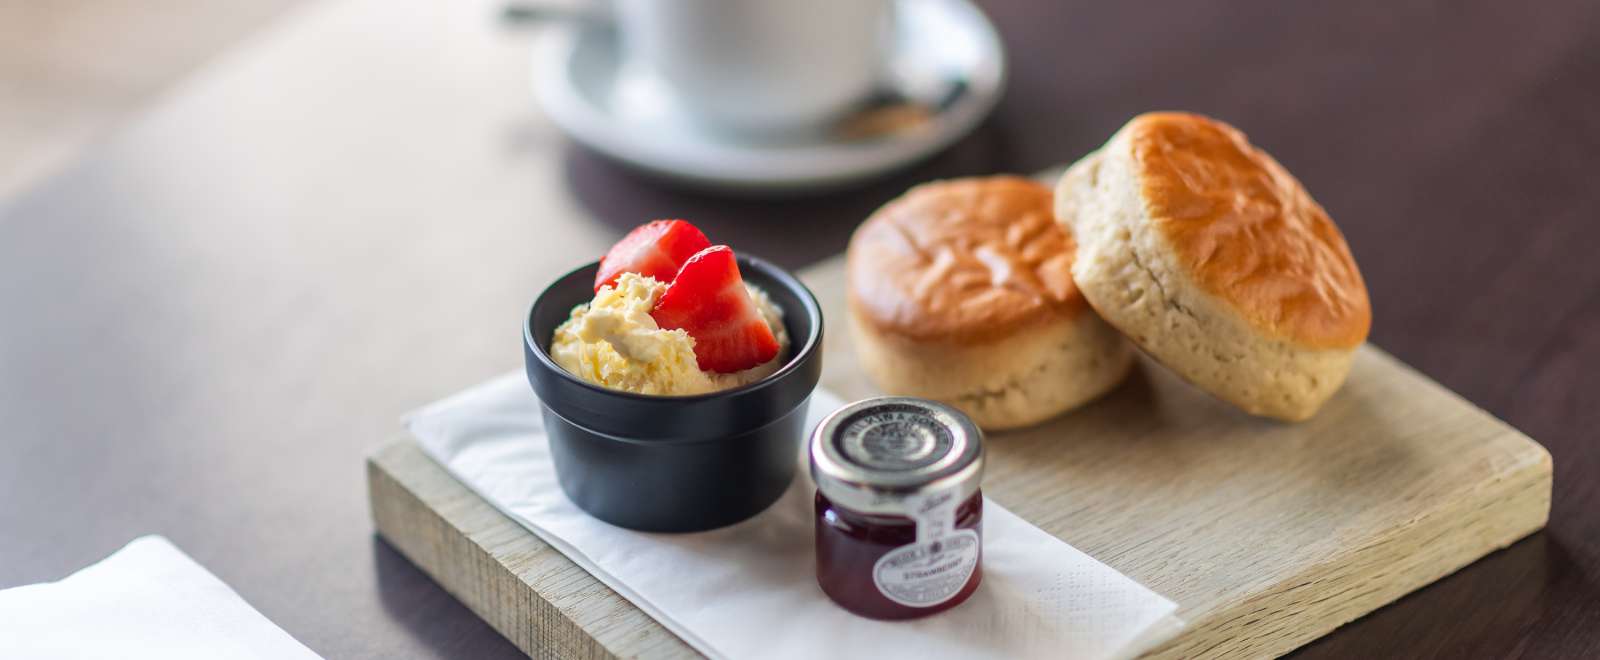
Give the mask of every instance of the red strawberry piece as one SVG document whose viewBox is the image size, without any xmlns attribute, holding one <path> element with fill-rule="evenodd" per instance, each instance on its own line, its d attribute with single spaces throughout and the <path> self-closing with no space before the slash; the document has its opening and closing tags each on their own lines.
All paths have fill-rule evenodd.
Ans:
<svg viewBox="0 0 1600 660">
<path fill-rule="evenodd" d="M 655 220 L 635 228 L 620 241 L 601 259 L 594 287 L 596 292 L 604 286 L 613 284 L 623 272 L 632 272 L 664 282 L 670 282 L 684 263 L 697 253 L 710 246 L 710 242 L 700 230 L 685 220 Z"/>
<path fill-rule="evenodd" d="M 751 368 L 772 360 L 780 350 L 779 344 L 744 285 L 732 250 L 723 244 L 699 251 L 686 262 L 656 304 L 651 314 L 659 326 L 668 329 L 684 329 L 695 341 L 694 349 L 700 370 L 729 373 Z"/>
</svg>

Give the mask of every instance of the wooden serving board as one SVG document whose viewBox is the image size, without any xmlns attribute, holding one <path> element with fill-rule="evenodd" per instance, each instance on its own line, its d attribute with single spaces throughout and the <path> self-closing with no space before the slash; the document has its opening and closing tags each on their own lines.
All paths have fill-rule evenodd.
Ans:
<svg viewBox="0 0 1600 660">
<path fill-rule="evenodd" d="M 1033 429 L 989 435 L 985 493 L 1017 514 L 1178 603 L 1187 629 L 1151 657 L 1255 657 L 1281 655 L 1543 527 L 1551 504 L 1551 458 L 1540 445 L 1373 346 L 1359 351 L 1349 381 L 1314 419 L 1296 425 L 1250 418 L 1196 390 L 1149 361 L 1142 361 L 1128 381 L 1100 402 Z M 525 652 L 539 657 L 690 656 L 695 651 L 577 566 L 468 491 L 405 439 L 380 448 L 368 461 L 370 499 L 377 529 L 394 546 Z M 856 367 L 845 326 L 843 259 L 834 259 L 803 273 L 828 318 L 822 385 L 850 400 L 876 393 Z"/>
</svg>

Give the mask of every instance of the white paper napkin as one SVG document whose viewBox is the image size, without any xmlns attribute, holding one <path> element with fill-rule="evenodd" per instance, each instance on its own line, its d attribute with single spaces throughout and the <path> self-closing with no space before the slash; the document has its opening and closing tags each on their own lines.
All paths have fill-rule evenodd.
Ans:
<svg viewBox="0 0 1600 660">
<path fill-rule="evenodd" d="M 882 622 L 855 616 L 833 604 L 816 585 L 814 567 L 812 483 L 803 467 L 789 491 L 767 511 L 743 523 L 714 531 L 689 534 L 640 533 L 611 526 L 582 513 L 560 490 L 549 455 L 538 402 L 520 372 L 492 380 L 410 414 L 405 422 L 425 451 L 468 487 L 577 563 L 701 652 L 713 657 L 914 659 L 999 657 L 1104 658 L 1132 657 L 1172 637 L 1181 627 L 1174 603 L 1019 518 L 991 500 L 984 501 L 982 586 L 966 603 L 938 615 L 909 622 Z M 811 399 L 808 428 L 843 403 L 820 388 Z"/>
<path fill-rule="evenodd" d="M 230 588 L 161 536 L 145 536 L 133 541 L 109 557 L 59 581 L 0 590 L 0 658 L 55 659 L 147 658 L 174 659 L 315 659 L 319 657 L 251 607 Z"/>
</svg>

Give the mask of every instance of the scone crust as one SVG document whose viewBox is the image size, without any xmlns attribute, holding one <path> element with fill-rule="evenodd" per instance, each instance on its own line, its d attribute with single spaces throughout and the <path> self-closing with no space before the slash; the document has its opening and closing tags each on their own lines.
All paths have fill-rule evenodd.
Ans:
<svg viewBox="0 0 1600 660">
<path fill-rule="evenodd" d="M 1268 154 L 1250 144 L 1243 133 L 1222 122 L 1196 114 L 1165 112 L 1144 114 L 1133 119 L 1106 145 L 1106 154 L 1129 163 L 1148 222 L 1171 249 L 1176 265 L 1203 290 L 1232 307 L 1253 327 L 1271 336 L 1314 349 L 1352 348 L 1364 341 L 1370 329 L 1371 313 L 1366 287 L 1344 238 L 1323 208 L 1312 199 L 1302 184 Z"/>
<path fill-rule="evenodd" d="M 985 430 L 996 431 L 1030 426 L 1081 406 L 1109 392 L 1125 379 L 1133 363 L 1133 351 L 1122 335 L 1093 314 L 1033 324 L 1001 340 L 983 344 L 918 341 L 882 332 L 853 313 L 850 322 L 856 355 L 863 369 L 885 392 L 938 400 L 960 409 Z"/>
<path fill-rule="evenodd" d="M 1101 316 L 1151 356 L 1183 378 L 1250 413 L 1296 422 L 1311 417 L 1343 383 L 1356 348 L 1316 348 L 1266 332 L 1242 314 L 1232 302 L 1202 287 L 1162 232 L 1157 230 L 1146 214 L 1135 169 L 1129 158 L 1116 158 L 1109 146 L 1075 163 L 1060 180 L 1056 195 L 1058 220 L 1070 227 L 1080 244 L 1073 274 L 1091 305 Z"/>
<path fill-rule="evenodd" d="M 1071 320 L 1087 313 L 1087 304 L 1070 275 L 1075 247 L 1069 234 L 1054 223 L 1051 188 L 1016 175 L 949 180 L 920 185 L 876 211 L 852 236 L 848 257 L 851 312 L 883 333 L 912 340 L 985 344 L 1031 325 L 1058 319 Z"/>
</svg>

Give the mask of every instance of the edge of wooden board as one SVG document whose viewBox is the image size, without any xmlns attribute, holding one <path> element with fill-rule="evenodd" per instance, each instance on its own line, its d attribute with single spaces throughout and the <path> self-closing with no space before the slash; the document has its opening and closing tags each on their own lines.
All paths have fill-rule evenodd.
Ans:
<svg viewBox="0 0 1600 660">
<path fill-rule="evenodd" d="M 534 658 L 700 657 L 687 644 L 608 587 L 466 488 L 422 452 L 410 438 L 388 442 L 371 453 L 366 462 L 369 500 L 376 530 L 389 544 L 523 652 Z"/>
<path fill-rule="evenodd" d="M 685 643 L 592 576 L 475 495 L 425 455 L 409 438 L 384 444 L 368 458 L 367 471 L 372 513 L 377 530 L 389 543 L 525 653 L 537 658 L 697 657 Z M 1520 539 L 1543 527 L 1549 513 L 1551 466 L 1548 454 L 1541 451 L 1542 460 L 1529 461 L 1461 499 L 1452 501 L 1367 544 L 1350 549 L 1302 572 L 1290 587 L 1253 597 L 1187 625 L 1186 633 L 1148 655 L 1154 658 L 1277 656 L 1286 653 Z M 1452 545 L 1433 542 L 1447 536 L 1469 541 Z"/>
<path fill-rule="evenodd" d="M 1551 456 L 1537 442 L 1521 437 L 1539 450 L 1540 458 L 1520 465 L 1461 498 L 1447 502 L 1362 545 L 1353 546 L 1283 581 L 1293 586 L 1264 592 L 1187 624 L 1188 631 L 1146 655 L 1150 658 L 1276 657 L 1292 651 L 1471 564 L 1489 554 L 1509 546 L 1542 529 L 1548 521 L 1552 488 Z M 1447 537 L 1457 539 L 1455 544 L 1436 542 Z"/>
</svg>

